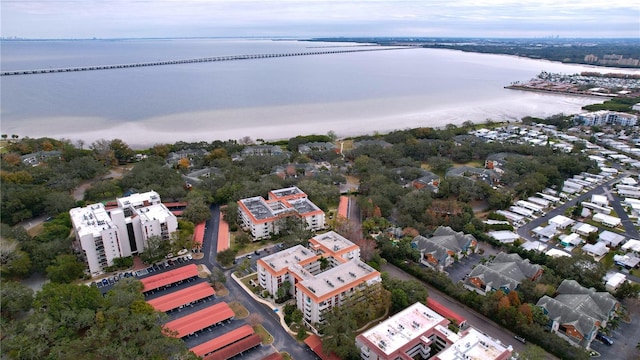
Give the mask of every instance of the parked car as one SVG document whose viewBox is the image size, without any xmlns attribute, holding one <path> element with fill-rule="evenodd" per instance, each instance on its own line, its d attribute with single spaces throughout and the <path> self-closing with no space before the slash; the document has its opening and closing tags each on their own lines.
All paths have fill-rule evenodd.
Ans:
<svg viewBox="0 0 640 360">
<path fill-rule="evenodd" d="M 603 343 L 610 346 L 611 344 L 612 346 L 614 342 L 611 338 L 604 334 L 600 332 L 599 331 L 596 335 L 596 339 L 600 340 Z"/>
<path fill-rule="evenodd" d="M 105 286 L 109 285 L 109 282 L 106 278 L 102 280 L 102 285 Z"/>
<path fill-rule="evenodd" d="M 186 257 L 188 260 L 192 260 L 192 255 L 191 254 L 187 254 Z"/>
<path fill-rule="evenodd" d="M 168 262 L 168 265 L 173 266 L 174 265 L 174 261 L 171 259 L 170 259 L 166 262 Z"/>
<path fill-rule="evenodd" d="M 526 344 L 526 342 L 525 338 L 517 335 L 513 337 L 515 338 L 513 339 L 515 339 L 524 344 Z"/>
<path fill-rule="evenodd" d="M 177 258 L 178 263 L 183 264 L 185 261 L 183 257 L 178 257 L 180 258 Z"/>
<path fill-rule="evenodd" d="M 256 255 L 260 255 L 260 251 L 259 250 L 255 250 L 254 253 Z"/>
</svg>

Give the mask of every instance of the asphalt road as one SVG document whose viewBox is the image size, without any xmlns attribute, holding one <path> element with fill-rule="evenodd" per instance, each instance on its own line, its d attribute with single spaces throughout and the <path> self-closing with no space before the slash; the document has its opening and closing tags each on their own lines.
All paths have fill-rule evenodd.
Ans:
<svg viewBox="0 0 640 360">
<path fill-rule="evenodd" d="M 307 346 L 299 343 L 289 334 L 284 330 L 280 323 L 280 318 L 273 310 L 258 302 L 230 277 L 233 269 L 222 269 L 216 261 L 217 247 L 217 237 L 219 225 L 220 207 L 214 204 L 211 208 L 211 217 L 207 222 L 205 230 L 203 249 L 204 258 L 194 261 L 197 263 L 203 264 L 212 269 L 218 268 L 223 270 L 227 277 L 226 287 L 230 294 L 221 299 L 226 302 L 231 302 L 236 301 L 242 303 L 249 312 L 253 314 L 258 314 L 263 318 L 262 325 L 274 338 L 274 343 L 268 346 L 262 346 L 258 349 L 252 350 L 242 355 L 242 359 L 260 359 L 269 354 L 275 352 L 287 352 L 296 360 L 315 359 L 317 358 L 313 353 L 309 351 Z"/>
</svg>

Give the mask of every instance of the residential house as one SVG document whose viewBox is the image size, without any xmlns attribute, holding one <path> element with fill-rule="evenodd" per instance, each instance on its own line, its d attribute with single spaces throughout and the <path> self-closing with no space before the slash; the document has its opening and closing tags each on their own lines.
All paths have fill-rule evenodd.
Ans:
<svg viewBox="0 0 640 360">
<path fill-rule="evenodd" d="M 602 224 L 609 227 L 616 227 L 620 225 L 621 223 L 621 219 L 617 217 L 604 214 L 600 213 L 597 213 L 593 215 L 593 220 Z"/>
<path fill-rule="evenodd" d="M 475 252 L 477 245 L 477 240 L 471 235 L 460 232 L 456 232 L 449 227 L 444 227 L 440 226 L 435 231 L 432 237 L 428 238 L 421 236 L 416 236 L 412 242 L 412 246 L 420 251 L 421 257 L 421 262 L 425 265 L 441 271 L 458 259 L 463 257 L 470 252 Z"/>
<path fill-rule="evenodd" d="M 533 235 L 540 239 L 540 241 L 545 242 L 546 242 L 552 239 L 557 233 L 557 232 L 556 228 L 554 224 L 550 224 L 546 226 L 543 226 L 545 227 L 539 226 L 537 227 L 532 230 Z"/>
<path fill-rule="evenodd" d="M 417 179 L 412 181 L 411 184 L 414 188 L 418 189 L 422 189 L 427 188 L 434 192 L 437 192 L 440 181 L 440 177 L 434 173 L 427 171 L 422 172 L 422 176 Z"/>
<path fill-rule="evenodd" d="M 592 233 L 598 232 L 598 228 L 592 225 L 585 223 L 578 222 L 573 226 L 571 231 L 580 235 L 583 236 L 587 237 Z"/>
<path fill-rule="evenodd" d="M 501 176 L 497 171 L 488 169 L 482 169 L 469 166 L 463 166 L 449 169 L 444 177 L 451 177 L 456 176 L 461 177 L 465 177 L 474 181 L 483 181 L 493 186 L 499 184 Z"/>
<path fill-rule="evenodd" d="M 600 232 L 598 240 L 606 244 L 607 246 L 611 248 L 615 248 L 619 246 L 625 242 L 626 238 L 625 236 L 607 230 Z"/>
<path fill-rule="evenodd" d="M 627 269 L 632 269 L 637 268 L 640 263 L 640 256 L 639 258 L 636 254 L 630 253 L 626 253 L 628 254 L 620 255 L 618 254 L 614 255 L 613 259 L 615 264 L 619 266 L 625 267 Z"/>
<path fill-rule="evenodd" d="M 600 258 L 609 252 L 609 249 L 604 242 L 598 242 L 594 244 L 585 244 L 582 249 L 583 252 L 595 258 Z"/>
<path fill-rule="evenodd" d="M 588 349 L 599 328 L 605 328 L 608 321 L 615 316 L 620 304 L 609 292 L 596 292 L 594 288 L 586 289 L 574 280 L 564 280 L 558 288 L 554 298 L 545 295 L 535 304 L 542 308 L 550 320 L 549 327 L 551 331 L 563 337 L 572 343 Z"/>
<path fill-rule="evenodd" d="M 311 142 L 309 143 L 302 144 L 298 146 L 298 151 L 302 154 L 307 154 L 314 151 L 340 151 L 337 145 L 333 143 L 327 142 Z"/>
<path fill-rule="evenodd" d="M 490 262 L 485 265 L 480 264 L 473 268 L 466 280 L 464 281 L 464 285 L 467 289 L 475 291 L 483 295 L 491 291 L 495 291 L 500 290 L 507 294 L 517 289 L 522 281 L 526 279 L 534 281 L 538 279 L 543 273 L 543 268 L 539 265 L 530 263 L 528 259 L 524 260 L 517 254 L 500 253 Z"/>
<path fill-rule="evenodd" d="M 513 243 L 516 241 L 521 239 L 520 236 L 512 231 L 505 230 L 501 230 L 499 231 L 493 231 L 486 233 L 490 236 L 502 243 Z"/>
<path fill-rule="evenodd" d="M 553 224 L 558 229 L 564 229 L 575 224 L 575 221 L 572 219 L 562 215 L 558 215 L 551 218 L 548 222 L 549 224 Z"/>
<path fill-rule="evenodd" d="M 61 158 L 63 152 L 56 150 L 50 151 L 40 151 L 24 155 L 21 156 L 21 160 L 23 164 L 33 166 L 37 166 L 48 159 L 55 158 Z"/>
</svg>

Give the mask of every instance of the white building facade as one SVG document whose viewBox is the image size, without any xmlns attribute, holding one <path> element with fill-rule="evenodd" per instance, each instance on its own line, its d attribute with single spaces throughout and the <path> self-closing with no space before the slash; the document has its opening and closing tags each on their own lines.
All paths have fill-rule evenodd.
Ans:
<svg viewBox="0 0 640 360">
<path fill-rule="evenodd" d="M 103 273 L 105 268 L 112 265 L 115 258 L 132 256 L 143 252 L 149 238 L 153 236 L 158 236 L 168 241 L 172 233 L 177 230 L 177 219 L 161 202 L 158 194 L 154 191 L 117 199 L 118 208 L 107 210 L 103 204 L 93 204 L 86 207 L 70 209 L 70 215 L 76 239 L 80 243 L 91 275 L 98 275 Z"/>
</svg>

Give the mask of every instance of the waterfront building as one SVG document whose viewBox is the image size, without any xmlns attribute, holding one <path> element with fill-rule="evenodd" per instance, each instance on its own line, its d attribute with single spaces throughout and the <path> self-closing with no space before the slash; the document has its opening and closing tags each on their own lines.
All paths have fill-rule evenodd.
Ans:
<svg viewBox="0 0 640 360">
<path fill-rule="evenodd" d="M 283 219 L 289 216 L 296 216 L 305 221 L 307 228 L 315 231 L 320 230 L 325 228 L 325 216 L 324 212 L 308 199 L 307 195 L 301 190 L 295 186 L 293 187 L 270 191 L 267 200 L 260 196 L 242 199 L 238 201 L 238 214 L 239 222 L 245 231 L 250 231 L 252 236 L 256 240 L 267 238 L 279 232 L 279 227 L 278 220 Z"/>
<path fill-rule="evenodd" d="M 601 111 L 590 112 L 576 115 L 574 119 L 586 126 L 618 125 L 625 126 L 635 126 L 637 122 L 637 117 L 638 116 L 624 113 L 605 110 L 599 110 Z"/>
<path fill-rule="evenodd" d="M 134 194 L 130 196 L 117 199 L 117 207 L 108 209 L 101 203 L 90 205 L 86 207 L 73 208 L 69 211 L 76 239 L 79 243 L 91 274 L 96 275 L 103 273 L 105 268 L 112 265 L 115 258 L 126 257 L 142 253 L 147 245 L 148 239 L 153 236 L 158 236 L 167 241 L 170 239 L 171 234 L 177 230 L 177 219 L 166 206 L 161 203 L 160 197 L 157 192 L 152 191 L 142 194 Z"/>
</svg>

